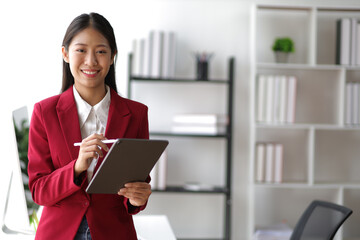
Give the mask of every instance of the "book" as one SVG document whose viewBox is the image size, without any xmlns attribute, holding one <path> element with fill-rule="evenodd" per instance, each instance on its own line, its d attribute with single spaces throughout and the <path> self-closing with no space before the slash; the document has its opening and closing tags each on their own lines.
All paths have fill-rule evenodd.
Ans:
<svg viewBox="0 0 360 240">
<path fill-rule="evenodd" d="M 157 189 L 158 187 L 158 168 L 159 162 L 157 162 L 151 171 L 150 174 L 149 173 L 151 179 L 150 184 L 152 189 Z"/>
<path fill-rule="evenodd" d="M 288 79 L 288 84 L 287 111 L 287 115 L 286 122 L 290 123 L 294 123 L 295 121 L 296 103 L 297 80 L 296 77 L 292 76 L 289 76 Z"/>
<path fill-rule="evenodd" d="M 351 37 L 351 22 L 349 18 L 343 18 L 336 21 L 336 64 L 345 65 L 349 65 L 350 63 L 350 57 Z"/>
<path fill-rule="evenodd" d="M 274 181 L 274 144 L 270 143 L 267 143 L 266 145 L 265 170 L 265 182 L 266 182 L 270 183 Z"/>
<path fill-rule="evenodd" d="M 184 187 L 185 190 L 194 191 L 210 191 L 214 190 L 215 186 L 208 184 L 201 183 L 197 182 L 186 182 L 183 187 Z"/>
<path fill-rule="evenodd" d="M 179 124 L 202 124 L 215 126 L 219 124 L 224 124 L 224 125 L 228 124 L 228 119 L 227 115 L 221 114 L 178 114 L 173 117 L 173 122 Z"/>
<path fill-rule="evenodd" d="M 257 98 L 257 109 L 256 120 L 259 122 L 264 122 L 265 120 L 266 94 L 266 76 L 264 75 L 259 75 L 258 78 Z"/>
<path fill-rule="evenodd" d="M 144 77 L 149 77 L 151 76 L 152 62 L 152 51 L 153 35 L 153 31 L 150 31 L 148 36 L 146 40 L 145 41 L 144 48 L 144 52 L 143 69 L 143 73 Z"/>
<path fill-rule="evenodd" d="M 355 125 L 359 124 L 359 83 L 353 83 L 352 86 L 352 124 Z"/>
<path fill-rule="evenodd" d="M 166 189 L 167 177 L 167 162 L 168 154 L 166 148 L 165 150 L 160 157 L 158 161 L 157 178 L 157 189 L 161 190 L 165 190 Z"/>
<path fill-rule="evenodd" d="M 267 77 L 266 92 L 266 118 L 265 116 L 266 122 L 270 123 L 273 122 L 274 118 L 273 114 L 274 110 L 274 83 L 275 79 L 273 75 L 272 77 L 271 75 Z"/>
<path fill-rule="evenodd" d="M 264 172 L 265 166 L 265 144 L 263 143 L 257 143 L 256 146 L 256 181 L 259 182 L 264 182 L 265 180 L 265 170 Z"/>
<path fill-rule="evenodd" d="M 274 144 L 274 182 L 277 183 L 281 183 L 283 180 L 283 145 L 279 143 L 275 143 L 277 144 Z"/>
<path fill-rule="evenodd" d="M 357 45 L 355 52 L 356 52 L 355 56 L 356 54 L 355 61 L 355 65 L 360 65 L 360 24 L 357 20 L 356 25 L 356 47 Z"/>
<path fill-rule="evenodd" d="M 175 36 L 174 32 L 164 32 L 163 47 L 163 49 L 162 54 L 163 52 L 162 61 L 162 74 L 161 74 L 163 78 L 171 78 L 175 76 L 175 63 L 176 51 Z"/>
<path fill-rule="evenodd" d="M 350 65 L 356 65 L 356 61 L 357 45 L 357 21 L 359 21 L 355 18 L 352 18 L 350 19 L 351 23 L 351 28 L 350 37 L 351 41 L 350 52 Z"/>
<path fill-rule="evenodd" d="M 273 93 L 274 91 L 273 108 L 273 122 L 280 122 L 280 97 L 281 99 L 280 91 L 281 77 L 280 75 L 276 75 L 275 77 L 274 75 L 274 86 Z"/>
<path fill-rule="evenodd" d="M 143 56 L 143 49 L 141 45 L 141 40 L 137 39 L 135 39 L 134 41 L 133 39 L 133 44 L 132 49 L 133 53 L 132 72 L 133 75 L 138 76 L 142 75 Z"/>
<path fill-rule="evenodd" d="M 279 122 L 284 123 L 286 122 L 286 115 L 287 111 L 286 111 L 288 103 L 287 101 L 288 93 L 288 84 L 287 77 L 285 76 L 281 76 L 280 79 L 280 97 L 279 116 Z"/>
<path fill-rule="evenodd" d="M 352 124 L 352 100 L 353 102 L 352 96 L 352 92 L 353 84 L 352 82 L 348 82 L 347 84 L 346 82 L 346 96 L 345 117 L 345 124 L 349 125 Z"/>
<path fill-rule="evenodd" d="M 204 126 L 198 125 L 200 126 L 186 125 L 174 125 L 176 126 L 172 126 L 172 131 L 173 133 L 184 134 L 201 134 L 210 135 L 225 134 L 226 132 L 226 126 L 222 125 L 216 126 Z"/>
<path fill-rule="evenodd" d="M 162 73 L 162 66 L 163 60 L 162 62 L 163 52 L 162 54 L 163 48 L 163 39 L 164 33 L 161 31 L 154 31 L 152 35 L 153 35 L 152 44 L 152 55 L 151 62 L 152 60 L 151 67 L 151 77 L 158 78 L 160 78 Z"/>
</svg>

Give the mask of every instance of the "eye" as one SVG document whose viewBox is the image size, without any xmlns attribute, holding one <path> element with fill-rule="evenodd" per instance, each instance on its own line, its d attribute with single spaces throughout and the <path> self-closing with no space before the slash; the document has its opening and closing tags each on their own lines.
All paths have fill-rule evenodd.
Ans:
<svg viewBox="0 0 360 240">
<path fill-rule="evenodd" d="M 105 54 L 108 53 L 104 50 L 99 50 L 98 53 L 101 54 Z"/>
<path fill-rule="evenodd" d="M 84 49 L 78 49 L 75 51 L 82 53 L 86 52 L 85 51 Z"/>
</svg>

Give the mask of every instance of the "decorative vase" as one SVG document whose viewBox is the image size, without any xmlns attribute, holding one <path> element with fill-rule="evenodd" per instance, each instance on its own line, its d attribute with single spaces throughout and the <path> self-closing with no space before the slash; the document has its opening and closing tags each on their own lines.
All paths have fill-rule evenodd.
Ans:
<svg viewBox="0 0 360 240">
<path fill-rule="evenodd" d="M 197 77 L 196 75 L 197 80 L 208 80 L 208 61 L 197 61 Z"/>
<path fill-rule="evenodd" d="M 288 61 L 289 53 L 287 52 L 275 51 L 275 57 L 276 63 L 287 63 Z"/>
</svg>

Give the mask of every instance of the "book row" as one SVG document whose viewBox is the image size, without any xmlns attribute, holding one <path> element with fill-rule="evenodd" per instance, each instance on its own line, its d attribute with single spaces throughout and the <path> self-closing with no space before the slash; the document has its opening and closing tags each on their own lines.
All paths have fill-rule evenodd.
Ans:
<svg viewBox="0 0 360 240">
<path fill-rule="evenodd" d="M 257 81 L 258 79 L 257 100 L 257 108 L 256 119 L 258 122 L 275 123 L 294 123 L 295 119 L 296 96 L 297 84 L 297 80 L 295 76 L 273 75 L 259 75 Z"/>
<path fill-rule="evenodd" d="M 154 31 L 150 31 L 148 38 L 137 39 L 133 40 L 133 49 L 132 70 L 132 75 L 140 77 L 165 78 L 170 78 L 174 77 L 175 73 L 176 45 L 175 32 Z"/>
<path fill-rule="evenodd" d="M 212 135 L 223 134 L 226 132 L 226 128 L 228 123 L 228 118 L 226 115 L 216 114 L 178 114 L 173 117 L 173 121 L 172 130 L 173 133 L 186 134 L 205 134 Z"/>
<path fill-rule="evenodd" d="M 347 82 L 346 85 L 346 96 L 345 117 L 345 124 L 348 125 L 359 125 L 360 123 L 360 92 L 359 94 L 360 88 L 360 82 Z"/>
<path fill-rule="evenodd" d="M 283 145 L 280 143 L 256 143 L 256 172 L 255 177 L 256 182 L 275 183 L 281 183 L 283 180 Z"/>
<path fill-rule="evenodd" d="M 360 24 L 358 18 L 342 18 L 337 20 L 336 25 L 336 64 L 345 65 L 360 65 Z"/>
</svg>

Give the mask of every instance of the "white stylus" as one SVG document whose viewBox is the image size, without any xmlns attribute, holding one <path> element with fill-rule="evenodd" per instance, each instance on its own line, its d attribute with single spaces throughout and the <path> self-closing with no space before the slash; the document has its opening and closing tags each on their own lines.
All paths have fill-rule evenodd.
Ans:
<svg viewBox="0 0 360 240">
<path fill-rule="evenodd" d="M 102 140 L 103 143 L 108 144 L 116 142 L 118 139 L 105 139 L 107 140 Z M 78 143 L 74 143 L 74 146 L 80 146 L 81 144 L 81 142 L 76 142 Z"/>
</svg>

